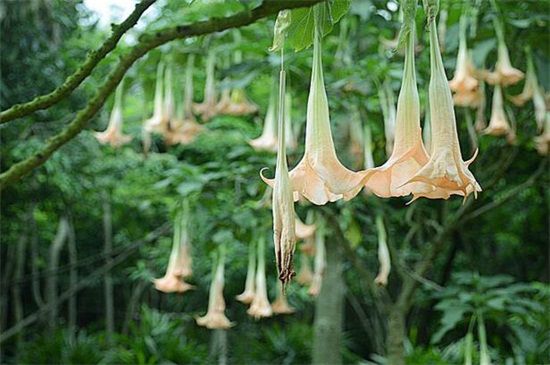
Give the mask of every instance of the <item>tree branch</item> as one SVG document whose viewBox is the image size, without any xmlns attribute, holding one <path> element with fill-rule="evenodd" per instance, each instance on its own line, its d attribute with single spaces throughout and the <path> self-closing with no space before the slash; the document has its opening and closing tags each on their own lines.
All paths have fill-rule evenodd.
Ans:
<svg viewBox="0 0 550 365">
<path fill-rule="evenodd" d="M 133 64 L 137 60 L 151 50 L 165 43 L 178 39 L 218 32 L 228 29 L 248 25 L 260 19 L 277 13 L 281 10 L 311 6 L 325 0 L 290 0 L 284 1 L 266 0 L 259 6 L 251 10 L 243 11 L 229 17 L 213 19 L 167 29 L 148 35 L 142 36 L 136 46 L 128 53 L 120 58 L 118 65 L 106 76 L 106 80 L 86 107 L 79 112 L 70 124 L 65 127 L 60 133 L 50 138 L 44 147 L 35 154 L 20 162 L 13 165 L 6 171 L 0 175 L 0 190 L 21 178 L 35 168 L 43 164 L 57 150 L 76 136 L 83 130 L 87 123 L 101 108 L 110 94 L 118 85 L 127 71 Z"/>
<path fill-rule="evenodd" d="M 72 74 L 68 76 L 63 84 L 50 93 L 36 97 L 31 101 L 15 105 L 0 113 L 0 124 L 6 123 L 12 120 L 20 118 L 41 109 L 45 109 L 59 102 L 80 85 L 91 73 L 98 63 L 104 59 L 116 46 L 123 35 L 138 22 L 141 16 L 156 0 L 143 0 L 135 6 L 134 10 L 121 24 L 112 26 L 112 34 L 103 44 L 99 49 L 90 52 L 82 66 Z"/>
</svg>

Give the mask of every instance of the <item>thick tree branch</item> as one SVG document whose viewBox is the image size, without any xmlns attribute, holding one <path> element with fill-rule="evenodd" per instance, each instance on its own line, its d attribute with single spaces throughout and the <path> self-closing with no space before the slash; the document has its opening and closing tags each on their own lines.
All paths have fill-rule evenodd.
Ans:
<svg viewBox="0 0 550 365">
<path fill-rule="evenodd" d="M 248 25 L 262 18 L 275 14 L 281 10 L 310 6 L 325 0 L 290 0 L 284 1 L 266 0 L 259 6 L 251 10 L 247 10 L 225 18 L 219 18 L 171 28 L 159 31 L 153 34 L 142 36 L 138 44 L 128 53 L 121 57 L 116 67 L 106 76 L 106 80 L 86 107 L 79 112 L 70 124 L 58 134 L 49 139 L 45 146 L 35 154 L 20 162 L 13 165 L 6 171 L 0 175 L 0 190 L 27 174 L 33 169 L 41 165 L 58 149 L 76 136 L 83 130 L 87 123 L 101 108 L 110 94 L 118 85 L 127 71 L 133 64 L 137 60 L 151 50 L 165 43 L 178 39 L 218 32 L 228 29 Z"/>
<path fill-rule="evenodd" d="M 0 113 L 0 124 L 6 123 L 12 120 L 20 118 L 41 109 L 45 109 L 59 102 L 80 85 L 91 73 L 98 63 L 106 57 L 116 46 L 123 35 L 137 23 L 141 16 L 156 0 L 143 0 L 135 6 L 134 10 L 123 22 L 118 25 L 113 25 L 111 35 L 103 44 L 100 48 L 89 53 L 83 65 L 66 79 L 64 83 L 48 94 L 39 96 L 28 102 L 17 104 Z"/>
</svg>

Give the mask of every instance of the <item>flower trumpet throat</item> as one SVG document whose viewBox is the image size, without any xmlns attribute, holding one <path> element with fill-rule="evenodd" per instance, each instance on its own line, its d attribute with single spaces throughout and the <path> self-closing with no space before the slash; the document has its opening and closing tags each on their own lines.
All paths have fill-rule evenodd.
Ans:
<svg viewBox="0 0 550 365">
<path fill-rule="evenodd" d="M 236 297 L 237 300 L 245 304 L 250 304 L 253 300 L 255 296 L 255 247 L 251 244 L 249 248 L 248 263 L 247 274 L 245 283 L 245 287 L 244 292 L 237 296 Z"/>
<path fill-rule="evenodd" d="M 115 96 L 115 102 L 110 117 L 107 129 L 102 132 L 98 132 L 94 133 L 97 140 L 102 144 L 108 144 L 116 148 L 128 143 L 132 140 L 131 136 L 123 134 L 122 130 L 123 126 L 122 103 L 122 89 L 123 85 L 121 84 L 117 89 Z"/>
<path fill-rule="evenodd" d="M 463 161 L 460 149 L 452 96 L 445 72 L 438 43 L 435 19 L 432 19 L 429 27 L 430 39 L 430 62 L 431 74 L 429 88 L 430 117 L 432 133 L 431 144 L 431 155 L 429 160 L 408 182 L 422 182 L 433 186 L 436 190 L 426 193 L 413 193 L 413 200 L 420 197 L 447 199 L 451 194 L 461 195 L 466 197 L 471 193 L 477 194 L 481 189 L 475 178 L 468 168 L 475 156 L 467 162 Z"/>
<path fill-rule="evenodd" d="M 509 135 L 514 133 L 506 117 L 506 114 L 504 109 L 503 100 L 502 90 L 501 86 L 497 84 L 494 89 L 493 96 L 492 105 L 491 116 L 488 127 L 482 132 L 485 134 L 489 134 L 495 136 L 504 136 Z"/>
<path fill-rule="evenodd" d="M 498 40 L 498 50 L 497 61 L 494 72 L 485 73 L 485 78 L 488 83 L 494 85 L 498 84 L 503 86 L 507 86 L 515 84 L 524 78 L 524 73 L 512 66 L 509 56 L 509 52 L 504 39 L 504 30 L 502 25 L 499 21 L 495 19 L 494 22 L 496 32 Z"/>
<path fill-rule="evenodd" d="M 272 316 L 273 312 L 268 298 L 266 282 L 265 265 L 265 241 L 262 237 L 258 243 L 258 251 L 257 255 L 258 257 L 255 281 L 255 294 L 247 313 L 257 319 Z"/>
</svg>

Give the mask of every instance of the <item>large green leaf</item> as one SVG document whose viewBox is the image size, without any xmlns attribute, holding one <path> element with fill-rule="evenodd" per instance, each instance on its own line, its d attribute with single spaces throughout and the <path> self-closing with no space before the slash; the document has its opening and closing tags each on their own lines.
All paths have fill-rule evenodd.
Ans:
<svg viewBox="0 0 550 365">
<path fill-rule="evenodd" d="M 291 13 L 291 22 L 288 31 L 288 41 L 295 51 L 299 51 L 308 47 L 313 43 L 314 27 L 314 9 L 311 7 L 293 10 Z M 331 32 L 334 26 L 348 10 L 350 5 L 350 0 L 329 0 L 319 5 L 321 12 L 321 28 L 323 36 Z"/>
</svg>

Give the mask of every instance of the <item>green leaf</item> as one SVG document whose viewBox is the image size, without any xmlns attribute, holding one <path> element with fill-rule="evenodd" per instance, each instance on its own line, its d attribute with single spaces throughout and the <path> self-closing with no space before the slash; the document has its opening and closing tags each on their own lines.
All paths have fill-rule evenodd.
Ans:
<svg viewBox="0 0 550 365">
<path fill-rule="evenodd" d="M 302 8 L 291 11 L 291 22 L 288 28 L 288 38 L 289 44 L 293 47 L 295 51 L 299 51 L 308 47 L 313 43 L 314 27 L 314 10 L 312 6 L 309 8 Z M 321 30 L 323 36 L 331 32 L 334 26 L 348 10 L 350 5 L 350 0 L 330 0 L 315 6 L 320 6 Z"/>
</svg>

